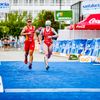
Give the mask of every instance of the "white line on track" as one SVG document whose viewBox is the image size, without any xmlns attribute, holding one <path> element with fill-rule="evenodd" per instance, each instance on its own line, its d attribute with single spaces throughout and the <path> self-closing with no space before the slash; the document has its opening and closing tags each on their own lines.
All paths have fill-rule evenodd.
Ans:
<svg viewBox="0 0 100 100">
<path fill-rule="evenodd" d="M 100 66 L 100 64 L 94 64 L 92 65 L 99 66 Z"/>
<path fill-rule="evenodd" d="M 3 91 L 3 86 L 2 77 L 0 75 L 0 92 L 1 94 L 4 90 Z"/>
<path fill-rule="evenodd" d="M 21 93 L 26 92 L 100 92 L 100 88 L 23 88 L 25 89 L 21 88 L 17 88 L 15 89 L 5 89 L 5 92 L 8 93 L 18 93 L 23 92 Z"/>
</svg>

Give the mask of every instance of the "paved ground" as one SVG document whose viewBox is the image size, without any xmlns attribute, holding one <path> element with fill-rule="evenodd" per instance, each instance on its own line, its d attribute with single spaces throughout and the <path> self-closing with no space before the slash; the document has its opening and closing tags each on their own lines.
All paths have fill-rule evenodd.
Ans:
<svg viewBox="0 0 100 100">
<path fill-rule="evenodd" d="M 4 50 L 6 51 L 2 50 L 0 52 L 0 61 L 23 61 L 24 59 L 24 51 L 22 50 Z M 44 54 L 40 53 L 37 51 L 35 51 L 34 54 L 34 61 L 43 61 L 44 57 Z M 67 61 L 67 58 L 63 57 L 52 56 L 50 60 L 50 61 L 54 62 L 55 61 L 59 62 L 60 61 L 65 62 L 63 61 Z"/>
</svg>

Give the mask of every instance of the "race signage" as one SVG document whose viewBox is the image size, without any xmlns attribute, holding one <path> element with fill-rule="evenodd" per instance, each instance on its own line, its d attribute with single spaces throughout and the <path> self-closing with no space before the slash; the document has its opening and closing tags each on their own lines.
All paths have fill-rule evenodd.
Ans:
<svg viewBox="0 0 100 100">
<path fill-rule="evenodd" d="M 82 8 L 82 13 L 83 15 L 88 14 L 100 13 L 100 1 L 98 0 L 97 1 L 93 0 L 95 1 L 91 0 L 91 2 L 89 1 L 83 1 L 81 6 Z"/>
<path fill-rule="evenodd" d="M 81 56 L 80 58 L 80 62 L 91 62 L 91 57 L 87 56 Z"/>
<path fill-rule="evenodd" d="M 72 14 L 73 16 L 72 11 L 73 10 L 58 10 L 56 11 L 55 12 L 55 20 L 58 21 L 59 21 L 72 20 Z"/>
<path fill-rule="evenodd" d="M 8 13 L 10 9 L 10 1 L 8 0 L 0 0 L 0 12 L 1 12 L 5 13 L 3 12 Z"/>
</svg>

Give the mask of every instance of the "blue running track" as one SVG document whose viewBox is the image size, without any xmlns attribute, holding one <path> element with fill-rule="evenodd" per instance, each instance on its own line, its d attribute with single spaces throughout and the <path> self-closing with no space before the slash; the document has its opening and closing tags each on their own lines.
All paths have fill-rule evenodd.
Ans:
<svg viewBox="0 0 100 100">
<path fill-rule="evenodd" d="M 49 63 L 50 67 L 49 71 L 46 71 L 43 62 L 33 62 L 33 66 L 32 70 L 29 70 L 27 65 L 20 61 L 2 61 L 0 65 L 0 75 L 2 78 L 3 83 L 4 91 L 3 93 L 0 93 L 0 100 L 100 100 L 100 68 L 100 64 L 93 63 L 89 63 L 71 62 L 51 62 Z M 50 92 L 49 93 L 49 89 L 56 89 L 54 90 L 61 89 L 65 89 L 62 91 L 53 91 L 53 90 Z M 35 92 L 35 90 L 33 89 L 39 89 L 43 91 L 41 92 L 42 91 Z M 69 89 L 73 89 L 71 91 L 67 90 Z M 73 91 L 76 89 L 78 89 L 78 91 Z M 19 89 L 17 92 L 15 91 L 18 89 Z M 88 90 L 86 92 L 86 89 L 90 89 Z M 13 91 L 11 93 L 11 90 L 15 90 Z M 32 88 L 34 91 L 31 91 Z M 48 91 L 45 91 L 46 88 Z M 95 89 L 95 90 L 92 91 L 92 89 Z M 98 91 L 94 91 L 97 89 Z M 25 91 L 22 90 L 26 89 L 25 90 Z"/>
</svg>

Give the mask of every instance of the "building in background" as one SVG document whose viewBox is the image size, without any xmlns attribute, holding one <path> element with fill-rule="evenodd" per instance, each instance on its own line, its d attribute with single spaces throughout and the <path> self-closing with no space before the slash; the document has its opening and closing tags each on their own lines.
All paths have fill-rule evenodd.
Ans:
<svg viewBox="0 0 100 100">
<path fill-rule="evenodd" d="M 80 1 L 76 3 L 72 5 L 71 4 L 71 8 L 73 12 L 73 21 L 72 22 L 73 24 L 78 22 L 82 20 L 83 19 L 82 17 L 82 13 L 81 9 L 82 11 L 81 6 L 82 1 Z"/>
<path fill-rule="evenodd" d="M 79 1 L 78 2 L 71 5 L 71 8 L 73 12 L 73 24 L 78 22 L 82 20 L 89 15 L 92 14 L 100 13 L 100 0 L 91 0 L 91 3 L 90 0 L 81 0 Z"/>
<path fill-rule="evenodd" d="M 49 10 L 53 11 L 61 9 L 62 10 L 69 10 L 70 9 L 70 5 L 71 5 L 76 2 L 80 0 L 9 0 L 10 2 L 10 7 L 11 5 L 10 10 L 10 12 L 20 11 L 18 12 L 20 13 L 24 11 L 27 11 L 29 15 L 30 14 L 34 17 L 32 18 L 36 17 L 36 16 L 40 11 L 46 9 L 44 10 Z"/>
</svg>

